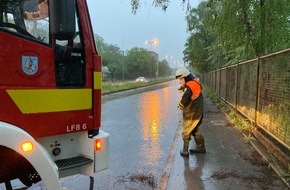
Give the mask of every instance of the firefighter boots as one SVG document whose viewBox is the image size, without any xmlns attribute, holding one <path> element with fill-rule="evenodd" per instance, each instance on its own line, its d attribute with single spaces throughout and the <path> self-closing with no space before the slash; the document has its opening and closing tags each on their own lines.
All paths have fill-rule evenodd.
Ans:
<svg viewBox="0 0 290 190">
<path fill-rule="evenodd" d="M 195 133 L 194 137 L 196 144 L 196 148 L 194 149 L 189 149 L 189 151 L 191 154 L 198 153 L 206 153 L 205 145 L 203 136 L 202 135 L 199 131 Z"/>
<path fill-rule="evenodd" d="M 184 140 L 183 148 L 184 149 L 180 151 L 180 155 L 184 157 L 189 157 L 188 146 L 189 148 L 189 140 Z"/>
</svg>

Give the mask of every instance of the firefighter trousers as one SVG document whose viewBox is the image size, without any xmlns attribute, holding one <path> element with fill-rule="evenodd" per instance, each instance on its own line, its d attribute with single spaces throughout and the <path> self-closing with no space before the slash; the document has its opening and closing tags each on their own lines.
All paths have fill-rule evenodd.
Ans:
<svg viewBox="0 0 290 190">
<path fill-rule="evenodd" d="M 196 143 L 197 148 L 205 147 L 204 146 L 204 138 L 202 134 L 199 129 L 199 127 L 202 122 L 202 116 L 197 119 L 184 119 L 183 123 L 183 127 L 182 134 L 183 141 L 190 141 L 191 139 L 191 134 L 194 138 Z"/>
</svg>

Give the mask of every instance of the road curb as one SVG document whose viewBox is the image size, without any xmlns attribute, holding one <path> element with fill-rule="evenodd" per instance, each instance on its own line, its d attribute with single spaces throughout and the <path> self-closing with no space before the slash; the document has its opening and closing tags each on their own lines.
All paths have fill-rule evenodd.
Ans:
<svg viewBox="0 0 290 190">
<path fill-rule="evenodd" d="M 178 146 L 178 141 L 181 134 L 182 126 L 181 122 L 179 122 L 178 126 L 175 132 L 174 138 L 170 148 L 170 150 L 165 167 L 160 181 L 157 188 L 159 190 L 166 190 L 167 188 L 168 181 L 169 179 L 170 173 L 174 160 L 176 154 L 176 150 Z"/>
</svg>

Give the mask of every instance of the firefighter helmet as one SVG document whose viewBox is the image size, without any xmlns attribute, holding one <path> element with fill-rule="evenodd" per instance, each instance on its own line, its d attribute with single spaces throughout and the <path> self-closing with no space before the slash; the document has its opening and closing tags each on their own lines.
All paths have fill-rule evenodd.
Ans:
<svg viewBox="0 0 290 190">
<path fill-rule="evenodd" d="M 176 80 L 178 78 L 182 78 L 187 76 L 190 75 L 190 71 L 184 67 L 183 67 L 181 68 L 180 68 L 176 71 L 175 76 Z"/>
</svg>

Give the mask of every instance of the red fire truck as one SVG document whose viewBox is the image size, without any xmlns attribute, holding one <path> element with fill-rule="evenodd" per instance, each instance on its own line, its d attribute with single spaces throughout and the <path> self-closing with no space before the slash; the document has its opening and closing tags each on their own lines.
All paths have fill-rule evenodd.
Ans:
<svg viewBox="0 0 290 190">
<path fill-rule="evenodd" d="M 109 163 L 109 135 L 103 131 L 99 130 L 101 117 L 101 58 L 97 53 L 86 0 L 0 0 L 0 183 L 5 183 L 6 189 L 12 189 L 11 180 L 18 179 L 25 185 L 29 186 L 41 180 L 47 190 L 54 190 L 61 189 L 59 178 L 76 174 L 82 174 L 90 176 L 92 189 L 94 173 L 107 168 Z"/>
</svg>

